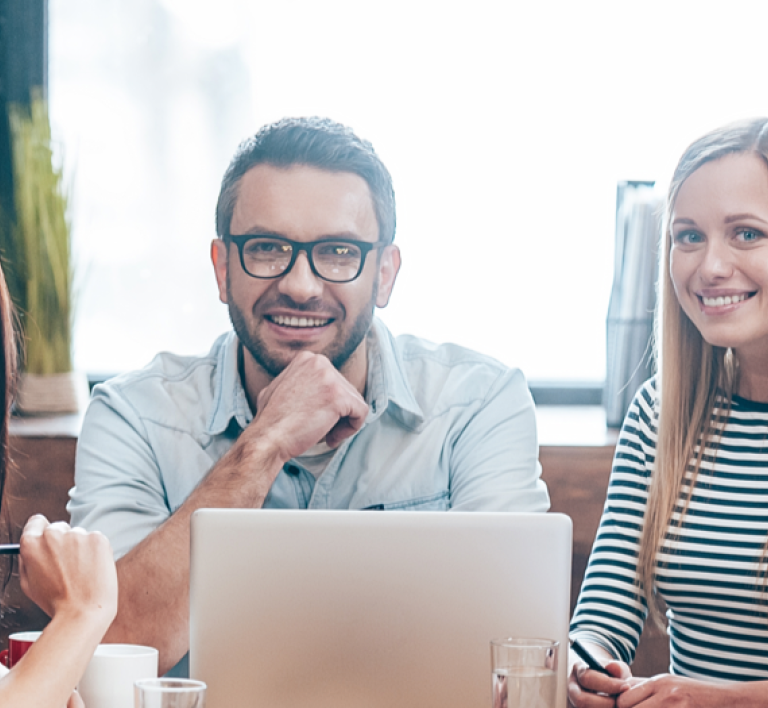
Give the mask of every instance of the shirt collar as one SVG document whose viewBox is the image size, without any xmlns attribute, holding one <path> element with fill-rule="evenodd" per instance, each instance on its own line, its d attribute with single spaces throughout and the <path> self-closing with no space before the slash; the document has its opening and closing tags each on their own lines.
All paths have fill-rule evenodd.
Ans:
<svg viewBox="0 0 768 708">
<path fill-rule="evenodd" d="M 405 373 L 404 363 L 395 345 L 394 339 L 386 326 L 375 317 L 367 339 L 368 368 L 367 391 L 366 397 L 371 409 L 369 421 L 377 419 L 386 410 L 405 427 L 415 429 L 424 421 L 424 415 L 414 396 Z M 216 362 L 214 389 L 214 403 L 209 420 L 207 432 L 211 435 L 224 434 L 233 419 L 242 430 L 250 423 L 253 417 L 238 369 L 239 340 L 233 330 L 218 339 L 211 353 Z"/>
<path fill-rule="evenodd" d="M 368 336 L 368 367 L 367 398 L 371 408 L 370 420 L 379 416 L 386 410 L 405 427 L 415 429 L 424 421 L 424 415 L 412 392 L 405 370 L 404 362 L 396 346 L 393 336 L 382 322 L 375 318 Z"/>
<path fill-rule="evenodd" d="M 217 340 L 211 353 L 216 362 L 214 389 L 214 402 L 208 424 L 208 434 L 217 435 L 224 433 L 234 419 L 239 427 L 243 429 L 250 423 L 253 417 L 239 373 L 238 366 L 238 359 L 239 341 L 234 331 L 231 331 Z"/>
</svg>

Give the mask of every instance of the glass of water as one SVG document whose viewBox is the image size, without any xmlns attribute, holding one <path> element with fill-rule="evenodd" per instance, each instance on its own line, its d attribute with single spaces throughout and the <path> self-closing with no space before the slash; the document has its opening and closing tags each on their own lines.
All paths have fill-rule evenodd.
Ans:
<svg viewBox="0 0 768 708">
<path fill-rule="evenodd" d="M 165 678 L 145 679 L 136 681 L 134 685 L 134 708 L 205 708 L 206 683 L 200 681 L 187 679 Z"/>
<path fill-rule="evenodd" d="M 513 637 L 491 641 L 492 679 L 492 708 L 556 708 L 557 680 L 557 666 L 559 642 L 549 639 Z"/>
</svg>

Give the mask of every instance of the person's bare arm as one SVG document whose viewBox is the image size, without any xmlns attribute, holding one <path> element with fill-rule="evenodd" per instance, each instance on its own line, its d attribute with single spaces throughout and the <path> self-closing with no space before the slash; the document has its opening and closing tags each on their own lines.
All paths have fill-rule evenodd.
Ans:
<svg viewBox="0 0 768 708">
<path fill-rule="evenodd" d="M 361 395 L 330 363 L 326 357 L 303 352 L 258 396 L 256 417 L 235 443 L 173 515 L 117 563 L 120 594 L 117 618 L 106 635 L 106 641 L 144 644 L 158 648 L 160 653 L 159 672 L 164 673 L 178 662 L 188 650 L 190 517 L 197 508 L 260 508 L 283 465 L 324 438 L 330 446 L 336 446 L 362 427 L 369 409 Z"/>
<path fill-rule="evenodd" d="M 115 568 L 109 543 L 101 533 L 86 533 L 81 529 L 71 529 L 64 522 L 50 524 L 40 515 L 31 518 L 25 527 L 21 540 L 20 580 L 23 591 L 53 619 L 22 659 L 0 682 L 0 705 L 16 708 L 60 708 L 66 704 L 116 611 L 117 591 Z M 75 695 L 70 702 L 70 706 L 82 705 Z"/>
<path fill-rule="evenodd" d="M 667 674 L 663 674 L 637 682 L 619 696 L 616 701 L 617 708 L 765 708 L 768 704 L 768 681 L 739 681 L 721 682 L 705 681 Z"/>
<path fill-rule="evenodd" d="M 174 666 L 188 650 L 190 517 L 196 509 L 221 507 L 260 508 L 272 482 L 284 463 L 267 441 L 258 440 L 258 428 L 252 424 L 231 449 L 210 472 L 180 508 L 163 524 L 117 562 L 120 595 L 117 617 L 104 638 L 106 642 L 133 643 L 156 647 L 160 651 L 159 672 L 164 673 Z"/>
</svg>

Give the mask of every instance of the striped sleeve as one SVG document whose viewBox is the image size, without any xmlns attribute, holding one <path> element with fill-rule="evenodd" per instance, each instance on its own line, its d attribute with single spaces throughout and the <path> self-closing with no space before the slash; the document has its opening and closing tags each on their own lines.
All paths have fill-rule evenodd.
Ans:
<svg viewBox="0 0 768 708">
<path fill-rule="evenodd" d="M 581 640 L 597 643 L 618 659 L 630 664 L 634 657 L 647 613 L 647 607 L 637 582 L 637 563 L 639 542 L 647 500 L 649 480 L 654 462 L 657 433 L 657 408 L 654 380 L 649 380 L 638 392 L 626 416 L 616 448 L 603 514 L 593 547 L 571 626 L 571 634 Z"/>
</svg>

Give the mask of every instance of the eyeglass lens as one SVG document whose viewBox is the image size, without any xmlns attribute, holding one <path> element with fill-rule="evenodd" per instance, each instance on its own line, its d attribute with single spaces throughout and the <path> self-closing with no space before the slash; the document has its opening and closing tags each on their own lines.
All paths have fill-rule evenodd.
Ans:
<svg viewBox="0 0 768 708">
<path fill-rule="evenodd" d="M 361 248 L 349 243 L 328 241 L 316 244 L 311 251 L 311 259 L 315 269 L 320 276 L 332 281 L 342 281 L 354 279 L 360 270 L 362 255 Z M 266 278 L 278 276 L 289 267 L 293 254 L 292 246 L 282 241 L 265 237 L 260 237 L 247 240 L 243 247 L 243 260 L 246 271 L 254 276 Z"/>
</svg>

